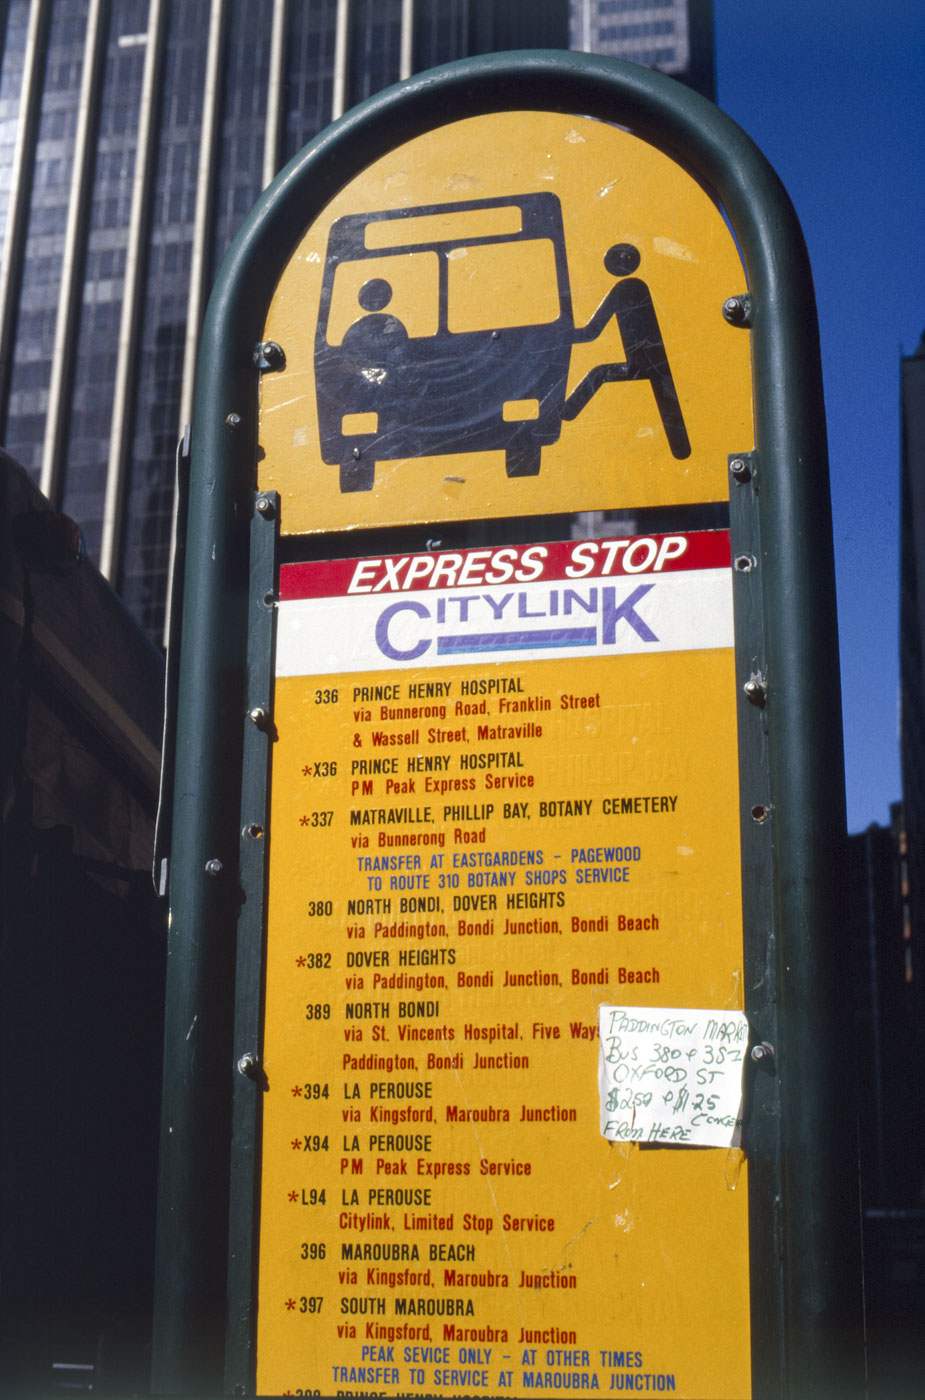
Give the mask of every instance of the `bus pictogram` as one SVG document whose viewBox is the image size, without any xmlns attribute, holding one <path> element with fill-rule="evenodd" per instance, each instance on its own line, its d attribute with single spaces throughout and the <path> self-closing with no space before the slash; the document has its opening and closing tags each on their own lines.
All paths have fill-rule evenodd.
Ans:
<svg viewBox="0 0 925 1400">
<path fill-rule="evenodd" d="M 612 279 L 588 324 L 575 326 L 560 200 L 551 191 L 348 215 L 332 224 L 328 242 L 315 344 L 315 375 L 322 460 L 339 468 L 342 493 L 372 489 L 377 461 L 504 450 L 507 477 L 537 476 L 543 448 L 558 441 L 564 421 L 575 419 L 604 384 L 640 380 L 649 381 L 669 448 L 677 460 L 690 456 L 690 443 L 649 287 L 636 276 L 641 254 L 632 243 L 616 243 L 604 254 L 604 272 Z M 618 323 L 625 359 L 596 365 L 567 393 L 571 346 L 597 339 L 613 317 Z"/>
</svg>

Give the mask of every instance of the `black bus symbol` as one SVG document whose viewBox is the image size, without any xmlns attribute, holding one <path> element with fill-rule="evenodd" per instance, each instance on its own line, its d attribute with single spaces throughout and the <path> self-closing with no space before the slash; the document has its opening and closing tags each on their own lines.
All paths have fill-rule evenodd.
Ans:
<svg viewBox="0 0 925 1400">
<path fill-rule="evenodd" d="M 508 477 L 537 475 L 543 447 L 558 441 L 563 419 L 574 419 L 603 383 L 643 378 L 650 381 L 671 451 L 677 459 L 689 456 L 690 446 L 648 286 L 633 276 L 640 258 L 632 244 L 613 245 L 603 263 L 613 281 L 586 327 L 574 325 L 560 202 L 552 192 L 543 192 L 345 216 L 334 223 L 329 236 L 315 344 L 315 373 L 322 460 L 339 468 L 343 492 L 373 488 L 376 461 L 503 449 Z M 594 367 L 567 397 L 571 345 L 596 338 L 612 316 L 618 320 L 626 360 Z"/>
</svg>

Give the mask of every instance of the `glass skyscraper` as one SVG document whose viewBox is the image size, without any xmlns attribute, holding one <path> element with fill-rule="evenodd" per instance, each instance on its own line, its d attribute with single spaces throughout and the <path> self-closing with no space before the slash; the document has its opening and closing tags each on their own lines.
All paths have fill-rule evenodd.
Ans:
<svg viewBox="0 0 925 1400">
<path fill-rule="evenodd" d="M 715 94 L 713 51 L 713 21 L 712 0 L 570 0 L 570 45 L 573 49 L 610 55 L 658 69 L 684 82 L 712 100 Z"/>
<path fill-rule="evenodd" d="M 191 414 L 197 336 L 209 290 L 230 241 L 263 187 L 302 146 L 344 109 L 404 76 L 458 57 L 517 47 L 569 47 L 568 0 L 7 0 L 0 47 L 0 443 L 29 470 L 53 504 L 74 517 L 84 530 L 88 550 L 153 638 L 162 639 L 173 514 L 175 445 Z M 615 53 L 683 75 L 693 53 L 687 0 L 572 0 L 571 45 Z M 680 46 L 667 58 L 668 24 Z"/>
</svg>

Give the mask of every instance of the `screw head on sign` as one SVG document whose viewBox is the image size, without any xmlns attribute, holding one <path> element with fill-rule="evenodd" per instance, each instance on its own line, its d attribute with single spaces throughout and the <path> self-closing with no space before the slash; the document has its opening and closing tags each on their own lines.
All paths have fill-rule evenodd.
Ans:
<svg viewBox="0 0 925 1400">
<path fill-rule="evenodd" d="M 285 362 L 285 357 L 282 348 L 278 343 L 271 341 L 266 341 L 259 347 L 265 367 L 271 370 L 281 368 Z"/>
<path fill-rule="evenodd" d="M 748 302 L 745 297 L 733 296 L 724 301 L 722 310 L 724 318 L 733 326 L 744 326 L 748 324 Z"/>
<path fill-rule="evenodd" d="M 752 704 L 759 705 L 763 703 L 765 696 L 765 688 L 761 681 L 753 677 L 744 683 L 743 689 L 747 698 Z"/>
</svg>

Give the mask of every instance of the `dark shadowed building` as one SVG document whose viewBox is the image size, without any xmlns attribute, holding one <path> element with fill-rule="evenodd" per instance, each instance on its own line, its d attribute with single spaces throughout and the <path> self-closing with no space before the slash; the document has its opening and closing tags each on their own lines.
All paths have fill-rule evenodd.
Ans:
<svg viewBox="0 0 925 1400">
<path fill-rule="evenodd" d="M 453 59 L 500 49 L 568 46 L 568 0 L 530 0 L 530 4 L 498 4 L 493 0 L 442 0 L 438 5 L 389 0 L 108 0 L 9 0 L 0 31 L 0 439 L 49 499 L 82 525 L 90 554 L 153 638 L 162 634 L 174 507 L 174 458 L 179 434 L 190 419 L 198 329 L 214 275 L 237 229 L 263 188 L 296 152 L 343 110 L 403 76 Z"/>
<path fill-rule="evenodd" d="M 84 530 L 89 554 L 155 640 L 163 636 L 174 509 L 174 462 L 177 441 L 191 414 L 198 331 L 212 282 L 228 246 L 260 192 L 295 153 L 344 110 L 403 77 L 460 57 L 520 48 L 586 48 L 656 67 L 713 95 L 712 10 L 709 0 L 464 0 L 160 0 L 9 0 L 0 15 L 0 439 L 55 506 L 71 514 Z"/>
</svg>

